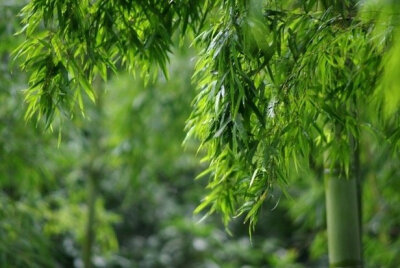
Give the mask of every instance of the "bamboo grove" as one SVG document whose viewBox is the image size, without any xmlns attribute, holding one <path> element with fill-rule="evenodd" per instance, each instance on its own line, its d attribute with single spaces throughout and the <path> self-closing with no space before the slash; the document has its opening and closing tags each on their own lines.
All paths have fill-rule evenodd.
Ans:
<svg viewBox="0 0 400 268">
<path fill-rule="evenodd" d="M 399 95 L 392 70 L 398 70 L 398 43 L 394 42 L 397 32 L 396 1 L 383 2 L 342 0 L 274 1 L 253 1 L 231 0 L 207 1 L 177 0 L 166 1 L 88 0 L 32 0 L 21 12 L 26 40 L 15 52 L 16 59 L 30 75 L 29 87 L 25 92 L 27 107 L 26 118 L 44 119 L 47 128 L 57 119 L 68 118 L 84 111 L 82 98 L 87 96 L 95 103 L 97 98 L 92 82 L 99 76 L 106 80 L 109 75 L 124 68 L 132 72 L 139 68 L 143 76 L 151 80 L 159 69 L 167 76 L 167 62 L 175 39 L 193 38 L 193 46 L 199 50 L 193 82 L 197 89 L 197 95 L 193 102 L 193 110 L 186 127 L 188 138 L 195 137 L 200 141 L 210 167 L 198 176 L 209 175 L 208 193 L 196 210 L 207 213 L 220 212 L 227 226 L 232 217 L 243 216 L 253 230 L 259 216 L 259 211 L 266 200 L 277 202 L 281 192 L 285 195 L 288 178 L 302 168 L 318 174 L 326 184 L 331 265 L 362 265 L 360 244 L 361 234 L 360 219 L 362 215 L 360 195 L 362 180 L 361 174 L 359 136 L 364 130 L 387 136 L 394 145 L 398 144 L 399 132 L 397 115 Z M 350 229 L 353 242 L 345 241 L 357 252 L 346 254 L 353 251 L 331 242 L 333 237 L 347 237 Z M 340 208 L 347 205 L 353 209 L 340 216 Z"/>
</svg>

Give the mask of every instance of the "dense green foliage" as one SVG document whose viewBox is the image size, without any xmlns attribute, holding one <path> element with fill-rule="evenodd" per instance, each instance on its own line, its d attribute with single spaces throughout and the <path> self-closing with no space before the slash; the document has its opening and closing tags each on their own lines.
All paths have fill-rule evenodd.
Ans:
<svg viewBox="0 0 400 268">
<path fill-rule="evenodd" d="M 173 32 L 180 28 L 183 36 L 189 26 L 194 30 L 200 27 L 204 11 L 201 1 L 114 1 L 51 1 L 33 0 L 22 11 L 24 27 L 22 31 L 26 34 L 26 40 L 16 51 L 16 56 L 25 58 L 21 67 L 31 73 L 29 81 L 30 89 L 26 95 L 26 100 L 29 104 L 26 116 L 30 118 L 37 113 L 38 118 L 44 117 L 49 127 L 55 113 L 69 113 L 77 107 L 83 112 L 82 90 L 86 93 L 92 101 L 96 99 L 91 85 L 96 75 L 101 75 L 106 80 L 109 70 L 116 71 L 119 66 L 125 66 L 134 73 L 139 66 L 143 73 L 148 72 L 151 64 L 155 62 L 166 72 L 166 65 L 171 47 Z"/>
<path fill-rule="evenodd" d="M 0 125 L 1 165 L 0 264 L 12 267 L 61 265 L 81 267 L 86 254 L 97 267 L 235 267 L 243 265 L 274 267 L 313 267 L 327 264 L 323 175 L 328 174 L 343 178 L 357 178 L 362 186 L 365 263 L 372 266 L 396 267 L 399 262 L 398 168 L 399 124 L 399 45 L 398 16 L 392 12 L 397 6 L 396 1 L 278 1 L 54 1 L 32 0 L 22 11 L 24 40 L 14 51 L 17 61 L 29 74 L 28 89 L 24 91 L 27 118 L 37 117 L 39 124 L 24 123 L 19 90 L 25 82 L 25 76 L 14 69 L 10 76 L 10 52 L 21 41 L 13 33 L 20 29 L 14 17 L 20 6 L 6 5 L 2 12 L 7 19 L 0 22 L 0 95 L 3 104 L 0 110 Z M 229 239 L 213 216 L 198 225 L 190 213 L 203 195 L 201 180 L 193 184 L 191 179 L 200 173 L 209 179 L 207 195 L 195 211 L 209 215 L 216 211 L 223 213 L 225 226 L 237 237 Z M 197 90 L 196 97 L 190 83 L 192 53 L 184 49 L 183 55 L 172 57 L 174 44 L 186 45 L 192 40 L 198 52 L 192 81 Z M 253 248 L 249 242 L 242 221 L 249 221 L 251 227 L 260 222 L 253 234 Z M 182 151 L 184 120 L 189 117 L 187 124 L 186 152 Z M 197 164 L 196 151 L 210 165 L 207 169 Z M 44 128 L 59 128 L 59 135 L 43 134 Z M 124 68 L 134 77 L 113 75 Z M 94 234 L 92 244 L 87 243 L 90 231 Z M 88 219 L 92 208 L 93 224 Z M 191 115 L 189 104 L 194 97 Z M 78 110 L 84 117 L 74 116 Z M 85 254 L 88 245 L 93 251 Z"/>
<path fill-rule="evenodd" d="M 26 94 L 28 119 L 38 112 L 38 118 L 45 117 L 48 126 L 52 123 L 53 113 L 61 110 L 70 113 L 76 105 L 83 109 L 81 89 L 94 101 L 96 97 L 91 85 L 96 73 L 106 79 L 108 69 L 115 70 L 121 65 L 133 70 L 139 65 L 141 71 L 148 74 L 151 62 L 157 62 L 166 73 L 166 64 L 172 41 L 173 32 L 179 28 L 184 35 L 189 27 L 197 34 L 196 42 L 202 50 L 196 69 L 194 80 L 200 91 L 195 100 L 193 113 L 188 124 L 189 134 L 196 135 L 207 149 L 210 169 L 215 179 L 208 184 L 211 191 L 199 209 L 210 205 L 210 212 L 216 210 L 224 212 L 226 224 L 231 217 L 245 212 L 250 223 L 255 223 L 257 212 L 276 184 L 283 185 L 292 166 L 297 166 L 300 158 L 309 159 L 311 169 L 330 169 L 347 177 L 358 161 L 354 155 L 360 128 L 371 123 L 370 117 L 365 116 L 365 108 L 377 85 L 382 66 L 381 60 L 390 32 L 377 42 L 372 41 L 378 19 L 363 19 L 358 13 L 357 1 L 283 1 L 278 4 L 274 2 L 244 1 L 196 2 L 189 5 L 184 1 L 154 3 L 150 2 L 68 1 L 55 2 L 31 1 L 22 11 L 27 39 L 17 50 L 17 55 L 24 58 L 23 68 L 31 71 L 30 87 Z"/>
<path fill-rule="evenodd" d="M 352 3 L 342 6 L 321 6 L 281 3 L 277 11 L 276 3 L 254 4 L 245 12 L 234 11 L 235 16 L 229 16 L 200 37 L 206 44 L 206 49 L 196 68 L 200 72 L 198 84 L 201 90 L 196 100 L 192 120 L 189 124 L 207 145 L 211 171 L 216 177 L 209 185 L 212 190 L 203 205 L 211 205 L 211 210 L 223 211 L 225 215 L 232 216 L 245 212 L 251 223 L 256 221 L 257 212 L 275 185 L 284 183 L 289 176 L 288 172 L 303 158 L 309 160 L 310 169 L 336 168 L 336 173 L 349 173 L 353 149 L 351 139 L 358 136 L 360 125 L 365 122 L 362 108 L 374 89 L 379 71 L 380 55 L 375 47 L 368 42 L 372 24 L 363 23 L 357 19 Z M 229 10 L 221 9 L 219 15 L 227 14 Z M 212 76 L 208 73 L 210 69 L 215 70 Z"/>
<path fill-rule="evenodd" d="M 266 237 L 254 237 L 253 243 L 260 246 L 252 248 L 244 226 L 239 223 L 233 229 L 237 235 L 233 238 L 228 236 L 216 218 L 200 224 L 192 212 L 201 197 L 203 185 L 192 181 L 202 168 L 196 157 L 196 142 L 192 141 L 187 144 L 186 153 L 182 151 L 181 143 L 185 135 L 183 128 L 190 111 L 190 101 L 195 96 L 190 84 L 191 71 L 188 52 L 173 60 L 170 70 L 171 75 L 180 78 L 167 81 L 161 77 L 144 87 L 145 81 L 125 75 L 114 79 L 107 85 L 96 88 L 96 96 L 103 96 L 103 102 L 98 99 L 96 107 L 86 98 L 86 117 L 64 122 L 61 130 L 62 142 L 59 143 L 58 133 L 45 133 L 42 125 L 24 121 L 22 90 L 25 82 L 25 76 L 16 69 L 10 69 L 11 58 L 10 54 L 20 40 L 12 35 L 18 30 L 17 13 L 21 6 L 11 6 L 4 9 L 7 19 L 1 22 L 1 76 L 0 97 L 3 105 L 0 111 L 1 127 L 0 137 L 1 151 L 0 180 L 1 184 L 0 243 L 0 267 L 82 267 L 88 209 L 86 184 L 91 172 L 101 166 L 102 173 L 98 180 L 93 261 L 95 267 L 200 267 L 217 266 L 234 267 L 247 264 L 258 266 L 269 264 L 284 267 L 298 256 L 291 242 L 284 239 L 291 234 L 289 221 L 280 209 L 275 211 L 275 215 L 279 215 L 288 223 L 286 228 L 265 228 L 263 234 L 270 234 Z"/>
</svg>

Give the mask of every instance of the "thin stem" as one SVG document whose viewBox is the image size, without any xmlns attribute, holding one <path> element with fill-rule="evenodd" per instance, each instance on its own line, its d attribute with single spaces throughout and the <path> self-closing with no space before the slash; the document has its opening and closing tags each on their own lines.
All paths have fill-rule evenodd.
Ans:
<svg viewBox="0 0 400 268">
<path fill-rule="evenodd" d="M 88 216 L 86 224 L 86 229 L 85 233 L 86 233 L 84 248 L 84 268 L 92 268 L 92 250 L 94 242 L 95 236 L 94 228 L 95 222 L 95 208 L 96 198 L 97 192 L 96 179 L 93 173 L 89 174 L 87 185 L 88 191 Z"/>
</svg>

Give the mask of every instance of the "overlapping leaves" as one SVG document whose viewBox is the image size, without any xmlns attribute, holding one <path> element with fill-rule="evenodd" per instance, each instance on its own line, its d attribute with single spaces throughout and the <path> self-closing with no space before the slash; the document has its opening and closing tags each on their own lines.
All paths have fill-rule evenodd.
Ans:
<svg viewBox="0 0 400 268">
<path fill-rule="evenodd" d="M 364 103 L 372 93 L 379 71 L 380 54 L 368 41 L 372 25 L 358 21 L 350 6 L 339 7 L 333 2 L 321 8 L 310 1 L 310 5 L 297 5 L 295 1 L 286 1 L 280 6 L 267 2 L 262 5 L 258 2 L 243 6 L 235 3 L 221 8 L 219 15 L 220 19 L 210 30 L 203 33 L 197 41 L 205 47 L 197 66 L 195 81 L 200 91 L 194 102 L 194 111 L 188 123 L 189 134 L 197 135 L 208 152 L 206 160 L 210 161 L 210 168 L 206 171 L 212 175 L 209 184 L 210 191 L 196 211 L 209 207 L 209 212 L 222 211 L 226 224 L 231 217 L 246 213 L 245 221 L 249 221 L 253 227 L 256 222 L 258 211 L 277 185 L 284 185 L 292 167 L 297 165 L 299 158 L 309 159 L 313 167 L 320 165 L 338 174 L 348 175 L 355 147 L 354 140 L 358 135 Z"/>
<path fill-rule="evenodd" d="M 132 71 L 139 67 L 148 76 L 150 66 L 156 62 L 166 75 L 166 65 L 172 42 L 172 34 L 180 28 L 183 35 L 189 27 L 196 31 L 201 27 L 203 17 L 211 5 L 206 1 L 183 0 L 179 1 L 110 1 L 106 0 L 90 1 L 67 0 L 63 1 L 47 0 L 33 0 L 20 12 L 23 19 L 24 27 L 23 31 L 26 35 L 26 40 L 15 52 L 17 57 L 21 59 L 22 68 L 30 72 L 29 87 L 26 91 L 26 100 L 29 106 L 25 117 L 30 118 L 36 115 L 40 120 L 43 116 L 48 127 L 51 123 L 55 114 L 61 112 L 71 116 L 76 107 L 83 113 L 83 90 L 93 102 L 96 97 L 92 88 L 92 83 L 95 76 L 99 75 L 106 79 L 109 72 L 123 66 Z"/>
<path fill-rule="evenodd" d="M 197 135 L 208 152 L 206 159 L 211 163 L 205 174 L 211 173 L 210 192 L 198 210 L 208 207 L 210 212 L 222 210 L 227 224 L 231 216 L 246 213 L 246 220 L 255 225 L 258 211 L 275 186 L 284 184 L 291 167 L 299 165 L 298 158 L 309 159 L 310 167 L 321 166 L 333 172 L 347 176 L 351 172 L 352 154 L 358 145 L 356 141 L 361 125 L 369 125 L 363 113 L 365 105 L 372 93 L 382 68 L 380 63 L 383 50 L 370 41 L 376 24 L 372 21 L 358 19 L 356 1 L 316 0 L 300 1 L 200 1 L 121 1 L 33 0 L 23 11 L 27 41 L 15 51 L 23 60 L 22 67 L 31 71 L 30 86 L 26 94 L 28 105 L 27 118 L 37 114 L 39 118 L 44 117 L 49 126 L 55 113 L 64 112 L 68 114 L 77 107 L 83 112 L 82 90 L 94 101 L 95 97 L 91 84 L 97 73 L 106 79 L 109 72 L 123 66 L 131 70 L 138 67 L 146 74 L 154 61 L 165 71 L 173 32 L 181 27 L 183 34 L 188 27 L 198 30 L 206 20 L 211 26 L 199 34 L 196 43 L 203 48 L 194 80 L 200 91 L 194 102 L 194 111 L 188 122 L 189 135 Z"/>
</svg>

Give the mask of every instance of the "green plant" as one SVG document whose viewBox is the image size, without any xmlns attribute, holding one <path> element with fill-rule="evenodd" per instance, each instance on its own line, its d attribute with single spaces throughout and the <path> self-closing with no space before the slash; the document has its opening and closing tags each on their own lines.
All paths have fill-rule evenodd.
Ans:
<svg viewBox="0 0 400 268">
<path fill-rule="evenodd" d="M 284 191 L 292 169 L 304 164 L 306 169 L 326 177 L 327 192 L 328 236 L 332 265 L 361 265 L 360 142 L 361 129 L 374 123 L 370 116 L 369 103 L 379 83 L 383 69 L 382 60 L 388 47 L 391 31 L 386 32 L 381 42 L 374 42 L 375 32 L 380 22 L 375 18 L 364 19 L 358 1 L 345 0 L 303 1 L 196 1 L 119 1 L 45 1 L 37 0 L 29 3 L 23 10 L 26 40 L 16 51 L 16 55 L 23 58 L 22 68 L 30 72 L 30 86 L 25 95 L 28 106 L 26 116 L 44 118 L 47 127 L 51 126 L 55 114 L 62 112 L 71 115 L 77 109 L 83 111 L 82 90 L 93 102 L 97 99 L 91 85 L 96 75 L 106 79 L 110 70 L 116 71 L 122 66 L 133 72 L 138 66 L 146 77 L 152 64 L 156 62 L 166 76 L 166 66 L 174 32 L 196 34 L 195 44 L 202 49 L 194 77 L 198 92 L 187 127 L 189 136 L 196 136 L 207 153 L 206 159 L 211 166 L 200 175 L 211 174 L 208 194 L 196 211 L 208 208 L 208 214 L 221 211 L 226 225 L 232 217 L 243 215 L 253 229 L 257 221 L 260 209 L 277 186 Z M 346 250 L 347 230 L 352 230 L 351 247 L 354 251 Z M 348 200 L 351 209 L 342 215 L 343 200 Z M 399 127 L 394 122 L 394 141 L 398 142 Z M 386 22 L 394 23 L 390 15 Z"/>
</svg>

